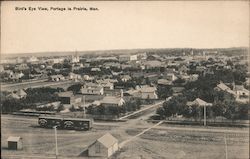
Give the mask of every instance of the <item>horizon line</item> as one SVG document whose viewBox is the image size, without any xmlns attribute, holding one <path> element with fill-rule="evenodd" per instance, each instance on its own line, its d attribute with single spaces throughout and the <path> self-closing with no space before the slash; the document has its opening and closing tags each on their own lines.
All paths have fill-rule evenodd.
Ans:
<svg viewBox="0 0 250 159">
<path fill-rule="evenodd" d="M 173 47 L 157 48 L 137 48 L 121 49 L 112 49 L 96 50 L 92 49 L 88 50 L 76 50 L 78 49 L 72 50 L 61 50 L 55 51 L 57 50 L 51 51 L 41 51 L 33 52 L 29 52 L 23 53 L 25 52 L 9 53 L 1 53 L 1 55 L 10 55 L 27 54 L 33 54 L 46 53 L 50 53 L 54 52 L 52 53 L 67 52 L 92 52 L 97 51 L 95 52 L 106 51 L 114 51 L 125 50 L 123 51 L 128 50 L 140 50 L 153 49 L 157 49 L 155 50 L 160 49 L 221 49 L 238 48 L 249 48 L 249 46 L 233 46 L 229 47 L 217 47 L 211 48 L 201 47 L 203 48 L 199 47 Z"/>
</svg>

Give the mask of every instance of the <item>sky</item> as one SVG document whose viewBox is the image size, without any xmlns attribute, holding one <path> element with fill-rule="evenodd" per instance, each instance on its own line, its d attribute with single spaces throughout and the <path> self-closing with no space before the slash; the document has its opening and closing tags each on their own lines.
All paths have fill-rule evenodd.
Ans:
<svg viewBox="0 0 250 159">
<path fill-rule="evenodd" d="M 185 47 L 194 48 L 223 48 L 230 47 L 249 46 L 249 6 L 248 1 L 154 1 L 123 1 L 119 2 L 109 1 L 99 1 L 94 2 L 82 1 L 69 2 L 65 1 L 56 2 L 48 1 L 35 2 L 13 1 L 3 1 L 1 7 L 1 54 L 20 53 L 47 52 L 56 51 L 78 51 L 97 50 L 120 49 L 149 48 L 181 48 Z M 98 8 L 98 11 L 80 11 L 72 10 L 60 11 L 50 10 L 50 7 L 59 7 L 63 8 L 84 7 L 88 9 L 92 7 Z M 16 7 L 32 7 L 38 9 L 38 7 L 48 7 L 48 11 L 15 10 Z"/>
</svg>

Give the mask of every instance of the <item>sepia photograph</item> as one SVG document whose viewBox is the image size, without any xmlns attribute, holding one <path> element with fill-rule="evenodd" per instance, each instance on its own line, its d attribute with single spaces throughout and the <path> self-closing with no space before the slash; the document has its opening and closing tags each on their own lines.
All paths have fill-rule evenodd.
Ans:
<svg viewBox="0 0 250 159">
<path fill-rule="evenodd" d="M 250 17 L 249 12 L 250 6 L 249 0 L 235 1 L 186 1 L 182 0 L 174 1 L 165 1 L 1 1 L 0 89 L 1 97 L 1 159 L 249 159 L 250 75 L 249 57 Z"/>
</svg>

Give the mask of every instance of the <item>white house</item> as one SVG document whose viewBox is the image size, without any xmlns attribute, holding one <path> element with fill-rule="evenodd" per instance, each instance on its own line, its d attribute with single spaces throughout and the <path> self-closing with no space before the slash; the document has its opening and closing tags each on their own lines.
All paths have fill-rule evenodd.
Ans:
<svg viewBox="0 0 250 159">
<path fill-rule="evenodd" d="M 91 95 L 102 95 L 104 94 L 104 90 L 103 87 L 97 84 L 93 83 L 87 83 L 83 86 L 82 86 L 80 91 L 82 94 Z"/>
<path fill-rule="evenodd" d="M 171 73 L 167 73 L 169 74 L 165 75 L 165 78 L 168 80 L 173 82 L 173 81 L 177 80 L 177 76 L 176 78 L 175 74 Z"/>
<path fill-rule="evenodd" d="M 125 93 L 127 93 L 135 97 L 137 97 L 143 99 L 158 99 L 158 97 L 156 93 L 156 89 L 157 90 L 155 87 L 147 86 L 149 85 L 146 85 L 142 86 L 136 86 L 138 87 L 134 90 L 130 90 Z"/>
<path fill-rule="evenodd" d="M 59 74 L 57 75 L 51 75 L 50 78 L 51 81 L 61 81 L 65 80 L 65 77 L 63 75 Z"/>
<path fill-rule="evenodd" d="M 195 105 L 200 106 L 212 106 L 212 103 L 208 103 L 203 100 L 199 98 L 197 98 L 193 101 L 189 102 L 187 102 L 188 107 L 189 106 Z"/>
<path fill-rule="evenodd" d="M 100 102 L 102 106 L 122 106 L 125 102 L 122 96 L 121 97 L 117 96 L 105 96 Z"/>
<path fill-rule="evenodd" d="M 10 138 L 9 136 L 7 140 L 8 144 L 8 149 L 15 150 L 19 150 L 23 148 L 22 145 L 22 138 L 19 136 L 15 137 L 17 136 L 10 136 Z"/>
<path fill-rule="evenodd" d="M 244 97 L 242 96 L 248 97 L 249 95 L 249 90 L 246 89 L 246 87 L 245 89 L 243 85 L 235 85 L 234 91 L 235 91 L 238 98 L 240 98 L 241 96 Z"/>
<path fill-rule="evenodd" d="M 88 156 L 91 157 L 110 157 L 112 155 L 119 149 L 118 144 L 118 140 L 111 135 L 112 134 L 107 133 L 98 139 L 88 147 Z"/>
</svg>

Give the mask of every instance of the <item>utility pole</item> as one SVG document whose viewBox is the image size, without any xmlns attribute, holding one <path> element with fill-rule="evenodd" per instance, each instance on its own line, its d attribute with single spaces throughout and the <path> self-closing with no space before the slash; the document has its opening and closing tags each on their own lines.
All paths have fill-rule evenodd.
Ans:
<svg viewBox="0 0 250 159">
<path fill-rule="evenodd" d="M 226 159 L 228 159 L 228 152 L 227 154 L 228 150 L 227 145 L 226 133 L 224 136 L 225 145 L 225 149 Z"/>
<path fill-rule="evenodd" d="M 204 105 L 204 126 L 206 126 L 206 105 Z"/>
<path fill-rule="evenodd" d="M 84 115 L 84 119 L 86 117 L 86 113 L 85 102 L 86 98 L 85 100 L 85 94 L 83 97 L 83 107 Z"/>
<path fill-rule="evenodd" d="M 57 126 L 52 127 L 54 128 L 55 132 L 55 141 L 56 151 L 55 156 L 56 154 L 56 159 L 58 159 L 58 152 L 57 139 Z"/>
</svg>

